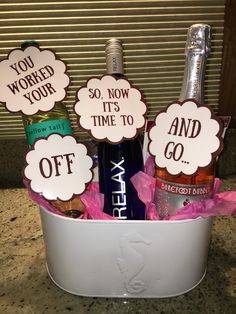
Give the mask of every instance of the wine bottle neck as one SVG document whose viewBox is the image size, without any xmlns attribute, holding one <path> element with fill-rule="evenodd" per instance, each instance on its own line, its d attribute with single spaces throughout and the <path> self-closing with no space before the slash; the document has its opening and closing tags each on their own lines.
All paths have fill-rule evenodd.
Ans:
<svg viewBox="0 0 236 314">
<path fill-rule="evenodd" d="M 200 103 L 204 103 L 204 80 L 206 63 L 207 57 L 210 51 L 211 41 L 211 28 L 209 25 L 201 23 L 203 24 L 195 24 L 191 26 L 188 30 L 187 38 L 186 43 L 186 49 L 185 53 L 186 55 L 185 68 L 183 82 L 181 91 L 180 96 L 180 101 L 191 98 L 194 99 Z"/>
<path fill-rule="evenodd" d="M 179 100 L 182 101 L 189 98 L 194 99 L 200 103 L 204 103 L 204 81 L 206 62 L 206 56 L 203 54 L 188 54 L 186 58 L 184 75 L 181 92 L 180 95 Z"/>
<path fill-rule="evenodd" d="M 106 64 L 107 74 L 112 74 L 120 76 L 122 76 L 124 72 L 123 67 L 123 51 L 121 41 L 115 38 L 108 40 L 106 44 Z"/>
</svg>

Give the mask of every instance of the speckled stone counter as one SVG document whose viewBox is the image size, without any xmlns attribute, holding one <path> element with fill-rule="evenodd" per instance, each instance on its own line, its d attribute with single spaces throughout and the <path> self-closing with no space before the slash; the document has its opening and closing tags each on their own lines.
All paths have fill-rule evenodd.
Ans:
<svg viewBox="0 0 236 314">
<path fill-rule="evenodd" d="M 0 246 L 0 314 L 27 314 L 82 313 L 94 313 L 98 314 L 107 313 L 142 313 L 146 314 L 157 313 L 183 314 L 192 313 L 208 314 L 208 313 L 231 314 L 236 313 L 236 216 L 215 218 L 212 230 L 212 237 L 209 254 L 207 274 L 201 284 L 191 291 L 178 297 L 162 299 L 126 299 L 88 298 L 71 295 L 57 287 L 48 277 L 45 265 L 45 253 L 38 206 L 29 199 L 26 189 L 9 189 L 0 191 L 0 212 L 1 224 L 0 231 L 1 235 Z M 236 177 L 224 181 L 223 190 L 236 190 Z"/>
</svg>

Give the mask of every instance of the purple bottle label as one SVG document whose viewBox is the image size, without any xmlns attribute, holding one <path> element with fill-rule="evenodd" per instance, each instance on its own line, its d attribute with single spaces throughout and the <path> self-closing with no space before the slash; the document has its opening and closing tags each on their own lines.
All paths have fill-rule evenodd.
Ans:
<svg viewBox="0 0 236 314">
<path fill-rule="evenodd" d="M 115 217 L 119 219 L 127 219 L 127 208 L 126 187 L 126 183 L 124 179 L 125 173 L 124 160 L 123 156 L 122 159 L 118 162 L 110 161 L 111 165 L 112 165 L 111 170 L 111 182 L 112 186 L 111 197 L 112 211 L 113 217 Z"/>
<path fill-rule="evenodd" d="M 104 195 L 104 212 L 112 216 L 122 220 L 131 219 L 145 219 L 145 206 L 138 197 L 137 193 L 130 179 L 138 172 L 143 170 L 143 163 L 141 147 L 139 140 L 135 139 L 134 141 L 125 141 L 117 145 L 113 145 L 109 143 L 103 142 L 99 143 L 98 148 L 99 174 L 99 184 L 100 190 Z"/>
</svg>

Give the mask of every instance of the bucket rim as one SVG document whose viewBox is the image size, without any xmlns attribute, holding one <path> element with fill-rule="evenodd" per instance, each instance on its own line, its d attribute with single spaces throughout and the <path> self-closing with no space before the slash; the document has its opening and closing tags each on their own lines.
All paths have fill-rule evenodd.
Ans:
<svg viewBox="0 0 236 314">
<path fill-rule="evenodd" d="M 70 221 L 75 223 L 98 224 L 127 224 L 156 224 L 183 224 L 190 223 L 198 221 L 208 220 L 213 217 L 200 217 L 202 216 L 192 219 L 171 220 L 117 220 L 113 219 L 115 220 L 89 219 L 79 219 L 68 217 L 54 213 L 49 210 L 43 206 L 39 205 L 40 210 L 47 214 L 48 215 L 53 217 L 59 220 Z"/>
</svg>

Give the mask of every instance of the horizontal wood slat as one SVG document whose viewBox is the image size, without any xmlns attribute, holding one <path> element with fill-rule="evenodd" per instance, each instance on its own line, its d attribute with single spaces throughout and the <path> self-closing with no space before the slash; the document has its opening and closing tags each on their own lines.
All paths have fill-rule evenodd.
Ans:
<svg viewBox="0 0 236 314">
<path fill-rule="evenodd" d="M 212 106 L 215 111 L 219 111 L 219 94 L 224 28 L 225 1 L 221 0 L 187 0 L 183 1 L 175 0 L 163 1 L 153 0 L 143 1 L 139 0 L 101 1 L 42 1 L 2 0 L 0 4 L 0 60 L 6 58 L 10 50 L 20 46 L 21 42 L 27 39 L 36 39 L 40 44 L 42 49 L 53 49 L 59 58 L 66 62 L 71 82 L 64 102 L 68 108 L 74 131 L 80 138 L 87 137 L 87 133 L 78 128 L 73 108 L 76 98 L 76 91 L 84 84 L 89 77 L 102 75 L 105 71 L 105 62 L 104 47 L 106 40 L 112 37 L 117 37 L 123 40 L 125 74 L 132 82 L 142 90 L 149 108 L 147 117 L 152 118 L 171 101 L 178 99 L 184 70 L 184 52 L 187 29 L 192 24 L 201 22 L 210 24 L 213 28 L 212 49 L 207 65 L 205 85 L 205 101 Z M 20 114 L 9 114 L 4 105 L 0 105 L 0 139 L 13 138 L 25 138 Z"/>
</svg>

